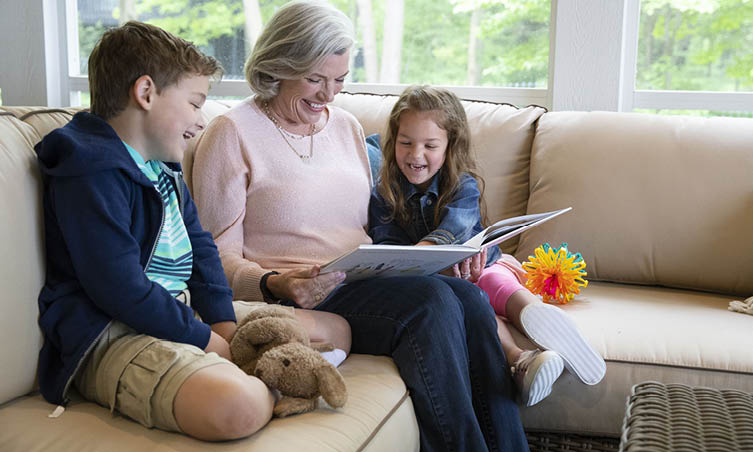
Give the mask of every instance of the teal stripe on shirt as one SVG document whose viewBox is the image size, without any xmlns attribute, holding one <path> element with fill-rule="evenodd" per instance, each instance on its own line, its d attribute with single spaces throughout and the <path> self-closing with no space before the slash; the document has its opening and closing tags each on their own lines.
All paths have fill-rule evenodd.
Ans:
<svg viewBox="0 0 753 452">
<path fill-rule="evenodd" d="M 188 287 L 186 281 L 190 278 L 192 270 L 192 247 L 183 221 L 174 187 L 169 177 L 160 167 L 157 161 L 151 160 L 145 162 L 142 156 L 134 149 L 124 142 L 131 156 L 139 168 L 154 185 L 159 192 L 164 206 L 164 222 L 151 260 L 145 272 L 150 280 L 159 284 L 175 296 Z"/>
</svg>

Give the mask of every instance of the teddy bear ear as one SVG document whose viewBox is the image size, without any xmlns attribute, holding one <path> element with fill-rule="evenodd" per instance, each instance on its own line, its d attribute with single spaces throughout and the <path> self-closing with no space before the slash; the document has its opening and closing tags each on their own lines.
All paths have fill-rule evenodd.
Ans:
<svg viewBox="0 0 753 452">
<path fill-rule="evenodd" d="M 327 365 L 318 367 L 313 371 L 318 381 L 319 391 L 326 402 L 333 408 L 340 408 L 347 402 L 347 389 L 343 378 L 339 371 L 328 362 Z"/>
</svg>

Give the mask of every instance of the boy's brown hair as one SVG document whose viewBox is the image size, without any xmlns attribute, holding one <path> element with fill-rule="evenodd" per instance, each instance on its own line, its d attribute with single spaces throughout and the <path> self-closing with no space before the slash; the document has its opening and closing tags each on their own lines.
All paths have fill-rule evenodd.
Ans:
<svg viewBox="0 0 753 452">
<path fill-rule="evenodd" d="M 136 21 L 130 21 L 123 25 L 106 31 L 94 48 L 88 60 L 88 75 L 91 98 L 91 112 L 107 120 L 122 112 L 128 104 L 129 91 L 137 79 L 144 75 L 148 75 L 153 79 L 158 94 L 164 89 L 179 82 L 186 75 L 197 75 L 221 78 L 222 68 L 215 58 L 205 55 L 193 44 L 152 25 Z"/>
<path fill-rule="evenodd" d="M 434 224 L 440 223 L 443 208 L 451 201 L 463 174 L 468 174 L 476 179 L 481 195 L 479 201 L 482 223 L 486 223 L 486 206 L 483 198 L 484 188 L 484 179 L 478 174 L 471 147 L 471 134 L 465 110 L 459 98 L 447 89 L 425 86 L 408 86 L 396 102 L 389 117 L 386 136 L 382 144 L 383 161 L 380 172 L 378 191 L 392 209 L 390 217 L 386 221 L 396 220 L 399 225 L 406 225 L 410 220 L 410 213 L 405 195 L 401 187 L 402 174 L 396 161 L 396 145 L 401 116 L 405 111 L 425 112 L 432 111 L 435 123 L 447 133 L 448 142 L 443 166 L 439 175 L 439 195 L 434 212 Z"/>
</svg>

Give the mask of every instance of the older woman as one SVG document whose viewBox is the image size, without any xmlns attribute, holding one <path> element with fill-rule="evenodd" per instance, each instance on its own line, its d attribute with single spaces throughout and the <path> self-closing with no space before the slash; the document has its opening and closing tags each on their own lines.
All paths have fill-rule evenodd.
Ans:
<svg viewBox="0 0 753 452">
<path fill-rule="evenodd" d="M 353 42 L 352 24 L 344 14 L 323 3 L 296 2 L 282 6 L 264 29 L 246 65 L 246 77 L 255 95 L 218 117 L 208 127 L 197 148 L 193 172 L 195 198 L 203 226 L 214 234 L 228 279 L 238 299 L 259 299 L 306 308 L 323 339 L 339 338 L 338 318 L 316 316 L 333 312 L 347 319 L 352 331 L 352 352 L 391 356 L 410 391 L 420 429 L 422 450 L 527 450 L 527 444 L 512 395 L 512 380 L 497 336 L 494 315 L 482 292 L 466 281 L 447 277 L 407 277 L 374 279 L 343 285 L 343 273 L 320 273 L 318 266 L 369 240 L 366 230 L 371 181 L 363 131 L 353 116 L 329 104 L 339 92 L 348 73 L 349 52 Z"/>
</svg>

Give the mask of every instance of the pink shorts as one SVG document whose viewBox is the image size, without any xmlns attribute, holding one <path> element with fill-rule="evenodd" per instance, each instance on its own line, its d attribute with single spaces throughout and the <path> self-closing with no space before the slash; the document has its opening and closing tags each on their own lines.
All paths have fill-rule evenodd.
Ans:
<svg viewBox="0 0 753 452">
<path fill-rule="evenodd" d="M 501 259 L 483 270 L 476 284 L 480 288 L 489 296 L 490 302 L 496 314 L 506 317 L 506 304 L 510 296 L 517 291 L 525 289 L 523 285 L 525 281 L 525 272 L 518 261 L 511 256 L 507 255 L 503 255 Z"/>
</svg>

